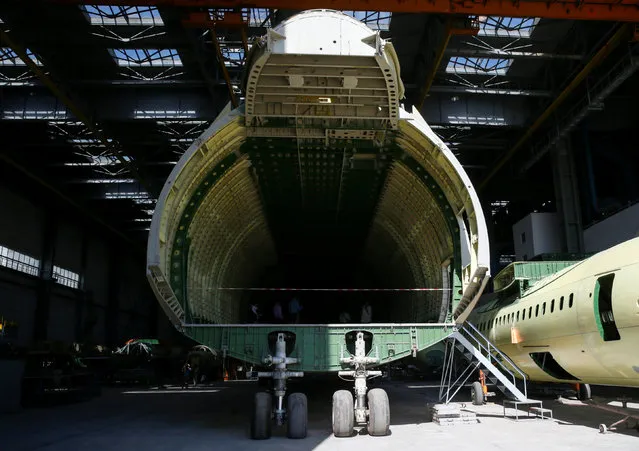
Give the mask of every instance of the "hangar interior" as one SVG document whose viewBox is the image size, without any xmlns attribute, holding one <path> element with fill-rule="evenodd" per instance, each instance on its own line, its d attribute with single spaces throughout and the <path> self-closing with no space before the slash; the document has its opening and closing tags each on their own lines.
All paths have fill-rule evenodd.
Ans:
<svg viewBox="0 0 639 451">
<path fill-rule="evenodd" d="M 228 7 L 233 2 L 161 1 L 81 1 L 53 0 L 35 2 L 27 9 L 20 0 L 0 3 L 0 190 L 0 317 L 8 326 L 2 329 L 21 345 L 48 342 L 120 345 L 132 337 L 175 338 L 145 279 L 145 254 L 149 227 L 161 189 L 177 161 L 226 107 L 245 101 L 244 69 L 254 40 L 298 11 L 268 7 Z M 625 18 L 556 12 L 551 13 L 523 2 L 517 17 L 473 11 L 454 15 L 430 12 L 344 10 L 392 42 L 401 68 L 405 109 L 416 108 L 461 163 L 478 192 L 489 227 L 492 274 L 516 259 L 531 259 L 547 253 L 592 253 L 637 235 L 639 228 L 637 170 L 639 163 L 633 131 L 637 122 L 639 28 Z M 405 195 L 412 188 L 409 174 L 393 185 L 384 166 L 359 158 L 346 165 L 344 154 L 336 153 L 324 171 L 315 175 L 306 191 L 316 208 L 307 212 L 288 208 L 299 200 L 296 177 L 277 174 L 288 158 L 286 150 L 265 158 L 267 176 L 243 199 L 225 198 L 229 230 L 255 213 L 253 207 L 261 204 L 269 231 L 255 254 L 235 247 L 227 260 L 243 270 L 233 274 L 233 281 L 247 285 L 307 287 L 412 287 L 429 283 L 410 275 L 424 253 L 412 255 L 405 240 L 424 199 Z M 312 298 L 305 301 L 317 322 L 330 321 L 328 314 L 352 295 Z M 397 220 L 395 237 L 377 229 L 372 216 L 381 209 Z M 351 228 L 333 226 L 341 205 Z M 392 295 L 374 298 L 381 311 L 393 302 Z M 273 262 L 254 268 L 255 260 L 269 257 Z M 344 168 L 353 174 L 344 183 Z M 259 303 L 259 296 L 244 300 Z"/>
</svg>

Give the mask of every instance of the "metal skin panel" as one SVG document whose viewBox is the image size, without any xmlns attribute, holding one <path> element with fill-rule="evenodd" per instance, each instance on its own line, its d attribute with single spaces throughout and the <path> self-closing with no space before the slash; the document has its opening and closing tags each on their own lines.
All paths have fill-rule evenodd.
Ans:
<svg viewBox="0 0 639 451">
<path fill-rule="evenodd" d="M 374 334 L 368 356 L 378 356 L 382 365 L 417 353 L 428 348 L 449 336 L 455 331 L 451 324 L 377 324 L 373 325 L 349 324 L 315 325 L 292 326 L 284 325 L 230 325 L 224 326 L 186 325 L 186 333 L 198 342 L 216 344 L 218 349 L 226 351 L 228 355 L 259 366 L 264 358 L 271 353 L 266 338 L 272 332 L 289 332 L 295 334 L 296 338 L 293 350 L 289 357 L 301 359 L 295 366 L 295 371 L 314 372 L 332 372 L 341 370 L 340 358 L 348 355 L 346 340 L 346 334 L 362 330 Z"/>
<path fill-rule="evenodd" d="M 276 250 L 285 244 L 300 246 L 299 252 L 309 251 L 316 242 L 330 251 L 356 252 L 388 275 L 388 282 L 400 287 L 434 287 L 442 290 L 397 295 L 394 299 L 393 318 L 399 325 L 374 325 L 375 342 L 384 348 L 384 363 L 425 348 L 448 336 L 455 322 L 463 321 L 489 276 L 489 252 L 485 221 L 476 193 L 459 162 L 416 111 L 407 112 L 398 104 L 403 92 L 396 55 L 391 45 L 356 20 L 335 11 L 312 11 L 294 16 L 256 43 L 248 57 L 245 103 L 232 111 L 230 105 L 181 158 L 166 183 L 158 201 L 150 229 L 147 260 L 148 278 L 157 297 L 176 328 L 216 350 L 225 347 L 230 355 L 258 364 L 252 348 L 266 349 L 266 337 L 273 326 L 238 326 L 249 306 L 241 291 L 219 290 L 223 287 L 252 287 L 262 270 L 276 261 Z M 303 370 L 332 371 L 340 368 L 336 345 L 343 342 L 343 324 L 287 327 L 298 335 L 299 358 L 313 362 Z M 336 27 L 338 34 L 321 38 L 336 46 L 334 52 L 310 52 L 300 35 L 308 36 L 309 23 L 322 28 Z M 398 329 L 419 337 L 419 343 L 398 340 Z M 244 330 L 249 330 L 253 345 L 247 346 Z"/>
<path fill-rule="evenodd" d="M 514 302 L 500 309 L 485 310 L 481 308 L 471 314 L 470 321 L 474 324 L 489 324 L 492 320 L 515 315 L 513 319 L 482 330 L 485 335 L 534 381 L 561 382 L 576 382 L 552 378 L 534 362 L 529 354 L 533 352 L 550 352 L 561 367 L 584 383 L 607 385 L 639 386 L 639 358 L 636 351 L 636 345 L 639 341 L 639 296 L 635 285 L 639 275 L 639 238 L 635 238 L 593 256 L 562 271 L 560 276 L 553 275 L 541 280 Z M 604 341 L 598 327 L 594 299 L 597 279 L 608 274 L 615 274 L 612 292 L 612 308 L 620 340 Z M 533 318 L 528 318 L 528 311 L 532 307 Z M 526 309 L 526 319 L 522 320 L 521 312 Z M 535 317 L 535 310 L 539 304 L 539 315 Z M 568 306 L 572 294 L 573 306 Z M 554 298 L 554 310 L 550 311 Z M 545 315 L 542 306 L 546 303 Z"/>
</svg>

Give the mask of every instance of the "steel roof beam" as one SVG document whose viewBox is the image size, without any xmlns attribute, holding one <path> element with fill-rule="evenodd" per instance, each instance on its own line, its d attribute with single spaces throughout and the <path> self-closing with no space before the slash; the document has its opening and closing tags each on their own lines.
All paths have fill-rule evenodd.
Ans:
<svg viewBox="0 0 639 451">
<path fill-rule="evenodd" d="M 629 54 L 618 63 L 604 76 L 602 76 L 599 83 L 591 88 L 576 106 L 565 116 L 558 120 L 559 126 L 553 129 L 537 149 L 533 151 L 531 156 L 519 171 L 522 173 L 526 172 L 546 154 L 560 140 L 573 130 L 581 121 L 593 111 L 598 111 L 602 109 L 604 100 L 622 84 L 636 72 L 639 67 L 639 57 Z"/>
<path fill-rule="evenodd" d="M 381 11 L 404 13 L 424 13 L 482 15 L 516 17 L 534 17 L 560 19 L 630 22 L 639 22 L 639 2 L 635 0 L 625 0 L 618 2 L 607 0 L 562 0 L 551 2 L 544 2 L 532 0 L 507 1 L 501 0 L 472 0 L 464 2 L 453 0 L 309 0 L 302 1 L 297 0 L 101 0 L 100 5 L 138 6 L 210 7 L 215 8 L 270 8 L 296 10 L 329 8 L 342 10 Z M 96 4 L 95 0 L 46 0 L 51 3 L 68 4 Z"/>
<path fill-rule="evenodd" d="M 607 41 L 555 99 L 527 130 L 524 134 L 511 149 L 507 152 L 493 165 L 491 170 L 488 174 L 478 185 L 478 190 L 483 190 L 489 182 L 499 171 L 521 148 L 532 136 L 534 133 L 567 98 L 596 67 L 621 43 L 623 39 L 629 38 L 633 27 L 628 24 L 620 26 L 612 37 Z"/>
<path fill-rule="evenodd" d="M 503 58 L 526 59 L 545 59 L 568 60 L 581 60 L 584 55 L 572 54 L 557 54 L 545 52 L 523 51 L 517 51 L 501 50 L 497 49 L 493 50 L 483 49 L 471 49 L 447 48 L 445 51 L 445 55 L 452 56 L 458 56 L 482 58 Z"/>
<path fill-rule="evenodd" d="M 104 144 L 106 149 L 122 164 L 130 171 L 133 176 L 137 179 L 145 186 L 147 190 L 150 188 L 139 172 L 135 165 L 126 159 L 122 152 L 113 145 L 94 121 L 75 101 L 70 98 L 58 84 L 37 65 L 33 61 L 27 54 L 25 49 L 20 45 L 4 30 L 0 29 L 0 43 L 4 44 L 11 48 L 16 54 L 37 77 L 53 94 L 56 98 L 66 106 L 76 119 L 80 121 Z"/>
<path fill-rule="evenodd" d="M 430 92 L 458 94 L 456 93 L 465 94 L 492 95 L 505 96 L 541 97 L 552 97 L 553 95 L 552 91 L 536 90 L 512 89 L 484 88 L 477 88 L 461 86 L 455 86 L 437 85 L 430 88 Z"/>
</svg>

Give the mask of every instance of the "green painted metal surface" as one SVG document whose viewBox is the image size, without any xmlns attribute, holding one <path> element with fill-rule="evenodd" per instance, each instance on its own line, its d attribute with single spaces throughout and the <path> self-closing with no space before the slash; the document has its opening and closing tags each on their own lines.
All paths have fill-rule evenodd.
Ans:
<svg viewBox="0 0 639 451">
<path fill-rule="evenodd" d="M 340 363 L 340 358 L 348 356 L 347 334 L 353 334 L 358 330 L 370 332 L 373 336 L 368 356 L 379 356 L 381 365 L 403 358 L 428 348 L 452 334 L 454 325 L 428 324 L 370 324 L 371 327 L 347 325 L 343 326 L 329 325 L 257 325 L 209 326 L 205 325 L 187 326 L 184 332 L 195 340 L 212 348 L 225 350 L 229 356 L 257 365 L 262 364 L 263 358 L 270 354 L 268 337 L 270 333 L 286 332 L 295 334 L 295 344 L 288 356 L 300 359 L 300 363 L 291 365 L 290 369 L 308 372 L 334 372 L 344 368 Z"/>
<path fill-rule="evenodd" d="M 210 170 L 209 174 L 202 182 L 189 201 L 182 214 L 179 226 L 174 238 L 173 253 L 171 261 L 170 284 L 177 297 L 182 304 L 183 308 L 187 309 L 187 303 L 183 302 L 187 297 L 187 290 L 186 283 L 189 240 L 188 235 L 189 227 L 201 203 L 208 192 L 224 174 L 239 158 L 233 153 L 225 158 Z"/>
<path fill-rule="evenodd" d="M 455 214 L 442 189 L 420 164 L 393 142 L 391 134 L 387 132 L 385 145 L 378 146 L 367 140 L 338 140 L 328 143 L 313 141 L 301 146 L 295 138 L 247 138 L 238 153 L 250 159 L 270 230 L 281 252 L 286 246 L 309 250 L 314 247 L 360 253 L 364 247 L 389 170 L 394 161 L 401 161 L 424 183 L 443 214 L 453 250 L 452 269 L 448 287 L 452 289 L 446 321 L 452 321 L 452 313 L 460 301 L 462 292 L 459 229 Z M 295 334 L 296 340 L 291 356 L 301 359 L 301 364 L 294 366 L 296 370 L 321 372 L 342 370 L 339 357 L 347 355 L 346 334 L 353 331 L 353 327 L 327 326 L 297 326 L 215 325 L 199 324 L 185 327 L 184 333 L 196 341 L 215 349 L 224 350 L 231 356 L 258 365 L 269 352 L 268 338 L 270 333 L 284 330 Z M 376 324 L 364 329 L 374 335 L 370 356 L 378 354 L 382 365 L 426 349 L 447 337 L 453 331 L 452 326 L 395 324 L 387 325 Z M 189 226 L 202 200 L 223 174 L 237 162 L 238 154 L 231 154 L 213 168 L 188 203 L 174 238 L 170 280 L 172 288 L 185 309 L 187 322 L 196 321 L 190 313 L 186 283 L 188 272 Z M 441 302 L 440 295 L 422 302 Z M 425 321 L 418 314 L 411 321 Z M 413 306 L 414 313 L 422 310 Z"/>
<path fill-rule="evenodd" d="M 568 267 L 575 265 L 577 261 L 544 261 L 542 262 L 516 262 L 512 263 L 502 270 L 494 279 L 494 283 L 495 291 L 503 289 L 516 281 L 526 281 L 526 284 L 521 284 L 523 290 L 540 280 L 556 273 Z"/>
</svg>

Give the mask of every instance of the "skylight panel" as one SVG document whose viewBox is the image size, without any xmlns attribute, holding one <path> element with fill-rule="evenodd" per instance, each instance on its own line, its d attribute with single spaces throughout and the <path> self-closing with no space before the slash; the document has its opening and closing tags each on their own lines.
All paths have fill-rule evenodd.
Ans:
<svg viewBox="0 0 639 451">
<path fill-rule="evenodd" d="M 464 115 L 448 115 L 448 123 L 458 125 L 470 125 L 493 126 L 504 126 L 508 125 L 505 118 L 495 115 L 478 116 Z"/>
<path fill-rule="evenodd" d="M 26 66 L 26 64 L 11 48 L 5 47 L 0 47 L 0 66 Z M 43 65 L 42 63 L 35 55 L 30 49 L 26 49 L 27 55 L 32 62 L 39 66 Z"/>
<path fill-rule="evenodd" d="M 176 49 L 109 49 L 110 53 L 119 67 L 173 67 L 182 66 L 182 61 Z"/>
<path fill-rule="evenodd" d="M 108 192 L 104 194 L 106 199 L 149 199 L 150 197 L 149 193 L 145 192 Z"/>
<path fill-rule="evenodd" d="M 106 179 L 101 178 L 99 179 L 88 179 L 83 181 L 83 183 L 94 184 L 116 184 L 131 183 L 135 183 L 136 181 L 137 180 L 131 178 L 125 179 L 110 179 L 112 178 Z"/>
<path fill-rule="evenodd" d="M 479 16 L 480 28 L 478 35 L 481 36 L 506 37 L 523 38 L 529 38 L 540 19 L 538 18 L 520 18 L 508 17 L 486 16 Z"/>
<path fill-rule="evenodd" d="M 157 203 L 156 199 L 152 198 L 150 194 L 146 192 L 140 191 L 135 192 L 106 192 L 104 196 L 105 199 L 126 199 L 131 200 L 135 203 L 139 205 L 151 205 Z"/>
<path fill-rule="evenodd" d="M 456 57 L 451 57 L 446 68 L 446 73 L 463 74 L 496 75 L 506 75 L 509 68 L 512 63 L 512 59 L 500 58 L 486 58 L 468 57 L 454 56 Z"/>
<path fill-rule="evenodd" d="M 364 23 L 372 29 L 377 30 L 384 31 L 388 31 L 392 14 L 393 13 L 388 12 L 374 11 L 341 11 L 344 13 Z"/>
<path fill-rule="evenodd" d="M 91 166 L 101 167 L 106 166 L 114 166 L 122 164 L 117 158 L 111 156 L 101 155 L 82 155 L 90 161 L 80 162 L 65 162 L 63 166 L 68 166 L 72 167 Z M 126 162 L 130 162 L 131 158 L 125 155 L 123 158 Z"/>
<path fill-rule="evenodd" d="M 116 6 L 94 5 L 81 6 L 92 25 L 107 25 L 130 26 L 142 25 L 149 26 L 160 26 L 164 25 L 160 14 L 156 7 L 152 6 Z"/>
<path fill-rule="evenodd" d="M 250 8 L 249 27 L 271 27 L 270 14 L 268 9 L 262 8 Z"/>
<path fill-rule="evenodd" d="M 156 110 L 146 109 L 135 109 L 134 112 L 134 119 L 187 119 L 192 118 L 196 116 L 196 110 L 172 110 L 160 109 Z"/>
<path fill-rule="evenodd" d="M 67 112 L 63 110 L 6 110 L 2 112 L 2 118 L 6 120 L 62 120 L 67 118 Z"/>
</svg>

